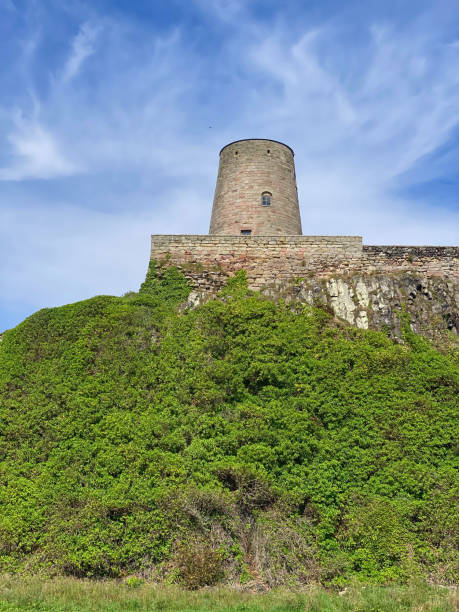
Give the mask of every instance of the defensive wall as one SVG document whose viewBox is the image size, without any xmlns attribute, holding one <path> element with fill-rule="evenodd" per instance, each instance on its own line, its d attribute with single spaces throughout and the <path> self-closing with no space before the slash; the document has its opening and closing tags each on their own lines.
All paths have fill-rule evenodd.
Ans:
<svg viewBox="0 0 459 612">
<path fill-rule="evenodd" d="M 367 246 L 362 244 L 362 238 L 358 236 L 255 236 L 177 235 L 152 235 L 151 259 L 159 262 L 168 261 L 170 265 L 180 266 L 194 286 L 204 289 L 214 289 L 236 271 L 243 268 L 247 271 L 249 288 L 260 289 L 274 282 L 281 282 L 303 277 L 325 278 L 340 275 L 411 272 L 421 276 L 459 280 L 459 247 L 425 246 Z"/>
<path fill-rule="evenodd" d="M 359 236 L 287 236 L 153 235 L 152 239 L 151 258 L 163 266 L 175 265 L 181 269 L 193 289 L 186 306 L 193 307 L 215 294 L 237 270 L 246 269 L 249 287 L 260 291 L 269 298 L 321 306 L 331 311 L 338 317 L 359 328 L 387 329 L 395 339 L 402 337 L 400 313 L 403 308 L 407 311 L 413 331 L 435 338 L 441 338 L 445 331 L 459 332 L 459 247 L 411 246 L 365 246 Z"/>
</svg>

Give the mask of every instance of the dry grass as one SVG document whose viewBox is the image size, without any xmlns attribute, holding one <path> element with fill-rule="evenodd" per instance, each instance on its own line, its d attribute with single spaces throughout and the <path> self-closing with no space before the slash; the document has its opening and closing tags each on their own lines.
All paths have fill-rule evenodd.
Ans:
<svg viewBox="0 0 459 612">
<path fill-rule="evenodd" d="M 350 587 L 342 594 L 332 593 L 314 585 L 302 593 L 283 590 L 257 594 L 222 588 L 203 589 L 192 592 L 173 586 L 160 586 L 146 582 L 130 588 L 126 583 L 114 581 L 93 581 L 68 578 L 46 579 L 3 576 L 0 580 L 0 612 L 38 611 L 43 612 L 103 612 L 158 611 L 267 612 L 309 611 L 316 612 L 397 612 L 401 611 L 422 612 L 456 612 L 459 608 L 459 601 L 456 590 L 419 584 L 402 587 Z"/>
</svg>

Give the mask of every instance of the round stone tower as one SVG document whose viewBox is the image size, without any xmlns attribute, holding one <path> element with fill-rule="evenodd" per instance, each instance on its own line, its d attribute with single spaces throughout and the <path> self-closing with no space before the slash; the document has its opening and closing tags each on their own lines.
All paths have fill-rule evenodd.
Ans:
<svg viewBox="0 0 459 612">
<path fill-rule="evenodd" d="M 297 192 L 293 150 L 281 142 L 265 139 L 247 139 L 233 142 L 225 146 L 220 152 L 220 160 L 209 233 L 217 235 L 301 235 L 302 231 Z"/>
</svg>

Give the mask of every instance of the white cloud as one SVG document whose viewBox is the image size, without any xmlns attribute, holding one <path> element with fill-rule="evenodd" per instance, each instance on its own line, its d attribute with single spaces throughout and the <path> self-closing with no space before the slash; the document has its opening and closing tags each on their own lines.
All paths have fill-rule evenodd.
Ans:
<svg viewBox="0 0 459 612">
<path fill-rule="evenodd" d="M 95 49 L 95 41 L 100 28 L 87 22 L 81 25 L 77 35 L 73 38 L 71 46 L 71 53 L 65 64 L 63 71 L 62 80 L 67 83 L 77 75 L 86 59 L 94 53 Z"/>
<path fill-rule="evenodd" d="M 331 34 L 325 29 L 305 34 L 296 42 L 289 42 L 285 32 L 275 32 L 261 43 L 252 45 L 250 57 L 256 66 L 281 85 L 269 93 L 263 88 L 256 100 L 263 112 L 258 123 L 267 122 L 274 108 L 275 116 L 282 120 L 281 128 L 285 133 L 312 134 L 314 141 L 302 142 L 300 148 L 308 153 L 317 150 L 325 151 L 330 159 L 348 163 L 349 153 L 361 162 L 363 172 L 376 161 L 380 167 L 379 176 L 385 180 L 407 170 L 420 158 L 442 145 L 459 122 L 459 54 L 444 53 L 428 60 L 430 39 L 404 37 L 385 28 L 383 36 L 381 29 L 374 29 L 373 47 L 362 49 L 362 59 L 359 77 L 339 73 L 328 59 Z M 332 48 L 333 53 L 346 52 Z"/>
<path fill-rule="evenodd" d="M 12 163 L 8 166 L 0 168 L 0 180 L 20 181 L 26 179 L 47 179 L 74 174 L 77 170 L 76 166 L 66 159 L 60 150 L 58 144 L 52 134 L 37 122 L 28 122 L 17 118 L 16 125 L 16 130 L 9 134 L 8 139 L 12 148 Z"/>
<path fill-rule="evenodd" d="M 410 171 L 410 181 L 416 178 L 416 168 L 427 156 L 436 152 L 451 138 L 459 124 L 459 53 L 436 41 L 431 31 L 397 32 L 387 25 L 373 29 L 370 45 L 361 48 L 358 71 L 341 69 L 346 60 L 346 49 L 336 49 L 331 31 L 326 27 L 303 34 L 295 40 L 282 28 L 276 29 L 260 43 L 255 41 L 248 45 L 250 51 L 246 56 L 265 77 L 263 84 L 252 95 L 251 104 L 257 111 L 256 124 L 262 132 L 268 124 L 275 137 L 292 145 L 296 153 L 297 172 L 305 233 L 362 233 L 366 243 L 452 244 L 457 240 L 458 214 L 434 202 L 411 200 L 396 193 L 399 186 L 408 187 L 403 176 Z M 337 60 L 339 52 L 345 56 Z"/>
<path fill-rule="evenodd" d="M 0 207 L 1 251 L 2 270 L 12 272 L 0 274 L 0 293 L 5 301 L 24 302 L 34 311 L 38 307 L 49 307 L 91 297 L 97 294 L 120 295 L 129 290 L 137 290 L 144 279 L 148 263 L 151 233 L 205 233 L 208 229 L 207 214 L 201 218 L 202 199 L 201 194 L 177 189 L 173 191 L 174 206 L 173 210 L 165 206 L 160 210 L 144 206 L 144 212 L 133 214 L 136 196 L 128 196 L 122 199 L 122 209 L 114 211 L 93 210 L 63 200 L 52 206 L 44 205 L 37 196 L 30 196 L 18 205 Z"/>
</svg>

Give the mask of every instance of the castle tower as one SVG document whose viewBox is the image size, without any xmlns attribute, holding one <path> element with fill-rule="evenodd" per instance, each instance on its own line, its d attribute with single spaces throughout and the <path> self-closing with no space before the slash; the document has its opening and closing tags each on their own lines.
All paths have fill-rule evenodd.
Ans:
<svg viewBox="0 0 459 612">
<path fill-rule="evenodd" d="M 265 139 L 247 139 L 233 142 L 223 147 L 220 153 L 220 160 L 209 233 L 215 235 L 301 235 L 302 231 L 297 192 L 293 150 L 281 142 Z"/>
</svg>

